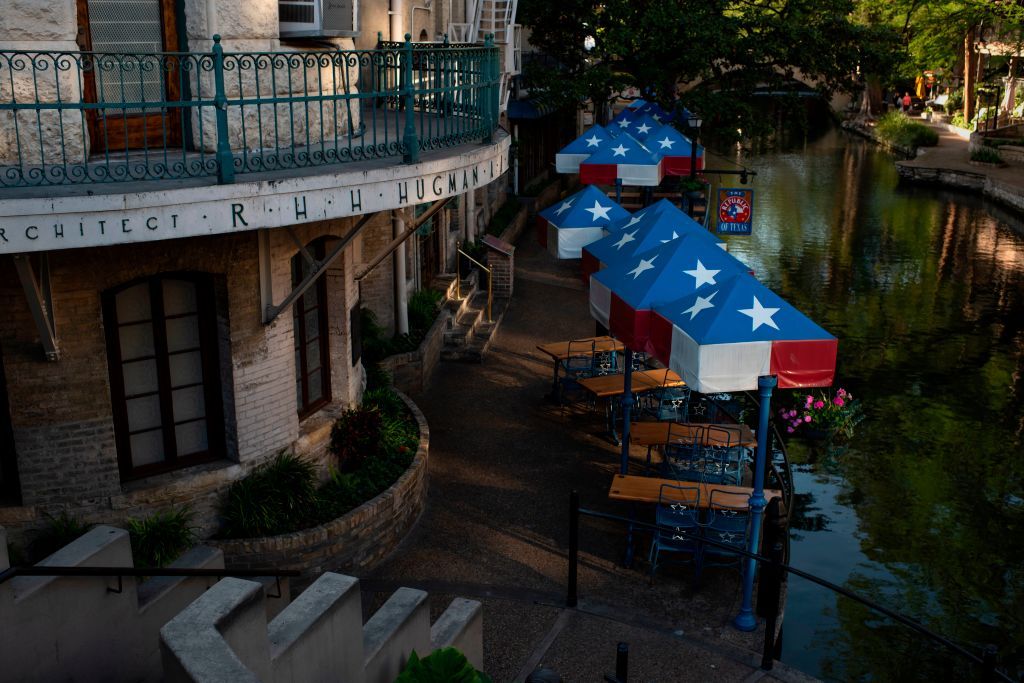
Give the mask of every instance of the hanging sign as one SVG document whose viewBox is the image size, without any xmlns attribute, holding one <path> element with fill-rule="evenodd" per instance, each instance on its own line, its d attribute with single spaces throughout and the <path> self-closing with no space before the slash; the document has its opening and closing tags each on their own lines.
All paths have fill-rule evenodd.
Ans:
<svg viewBox="0 0 1024 683">
<path fill-rule="evenodd" d="M 753 189 L 721 188 L 718 191 L 718 212 L 717 230 L 718 234 L 741 235 L 750 235 L 752 231 L 753 199 Z"/>
</svg>

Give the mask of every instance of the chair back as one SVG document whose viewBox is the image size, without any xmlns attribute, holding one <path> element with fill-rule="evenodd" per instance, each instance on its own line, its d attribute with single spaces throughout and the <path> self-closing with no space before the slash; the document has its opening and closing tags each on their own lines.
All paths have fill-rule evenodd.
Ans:
<svg viewBox="0 0 1024 683">
<path fill-rule="evenodd" d="M 595 344 L 594 340 L 575 340 L 568 342 L 567 355 L 562 364 L 565 375 L 572 379 L 576 379 L 594 376 L 594 370 Z"/>
<path fill-rule="evenodd" d="M 742 477 L 742 461 L 743 449 L 739 446 L 737 433 L 732 430 L 709 424 L 706 428 L 701 470 L 702 474 L 701 481 L 720 484 L 740 484 Z"/>
<path fill-rule="evenodd" d="M 701 456 L 704 431 L 702 426 L 683 425 L 670 424 L 667 441 L 663 447 L 663 476 L 682 481 L 695 481 L 699 479 L 699 470 L 698 465 Z"/>
<path fill-rule="evenodd" d="M 669 527 L 676 532 L 686 532 L 685 534 L 659 529 L 657 533 L 663 544 L 669 541 L 678 551 L 690 546 L 696 547 L 700 526 L 700 505 L 701 491 L 699 486 L 693 486 L 669 484 L 661 484 L 659 491 L 659 501 L 656 511 L 656 523 L 662 527 Z"/>
<path fill-rule="evenodd" d="M 664 386 L 656 393 L 656 419 L 660 421 L 687 422 L 689 417 L 689 412 L 690 388 L 685 386 L 674 387 Z"/>
<path fill-rule="evenodd" d="M 748 507 L 726 504 L 722 499 L 733 494 L 718 490 L 712 490 L 709 497 L 707 514 L 704 526 L 704 538 L 739 549 L 745 549 L 749 539 L 749 531 L 750 516 Z M 742 556 L 726 548 L 709 544 L 704 547 L 705 558 L 713 557 L 722 560 L 731 558 L 738 561 Z"/>
</svg>

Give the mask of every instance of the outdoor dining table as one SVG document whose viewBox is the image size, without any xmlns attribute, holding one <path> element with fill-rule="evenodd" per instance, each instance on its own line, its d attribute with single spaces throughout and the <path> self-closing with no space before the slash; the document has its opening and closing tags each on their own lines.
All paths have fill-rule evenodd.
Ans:
<svg viewBox="0 0 1024 683">
<path fill-rule="evenodd" d="M 591 394 L 596 398 L 608 399 L 608 422 L 610 435 L 617 445 L 620 441 L 615 426 L 615 403 L 614 398 L 620 396 L 624 393 L 624 379 L 622 374 L 615 375 L 604 375 L 580 379 L 578 383 L 583 389 Z M 673 371 L 663 368 L 633 371 L 631 390 L 634 395 L 666 387 L 672 387 L 685 386 L 685 383 L 679 375 Z"/>
<path fill-rule="evenodd" d="M 709 509 L 711 492 L 719 492 L 716 496 L 716 504 L 739 508 L 748 508 L 752 488 L 743 486 L 697 482 L 682 482 L 678 480 L 642 476 L 615 474 L 608 495 L 612 499 L 631 502 L 630 520 L 634 519 L 636 503 L 658 503 L 661 499 L 662 486 L 667 485 L 684 488 L 673 489 L 671 496 L 672 502 L 693 505 L 696 509 L 703 510 Z M 633 525 L 631 521 L 627 528 L 627 541 L 625 561 L 627 567 L 631 566 L 633 557 Z M 767 501 L 782 497 L 781 491 L 773 489 L 764 489 L 763 493 Z M 699 499 L 695 501 L 691 492 L 699 490 Z"/>
<path fill-rule="evenodd" d="M 630 441 L 632 445 L 651 446 L 664 445 L 677 440 L 691 441 L 696 435 L 700 435 L 700 446 L 738 446 L 752 448 L 756 446 L 756 437 L 750 427 L 744 424 L 683 423 L 668 421 L 643 421 L 630 423 Z"/>
<path fill-rule="evenodd" d="M 561 364 L 570 356 L 569 351 L 571 344 L 573 348 L 573 355 L 582 355 L 590 352 L 586 345 L 593 341 L 593 353 L 617 352 L 623 350 L 624 346 L 621 342 L 609 336 L 599 336 L 565 341 L 549 343 L 535 346 L 540 352 L 552 358 L 554 367 L 551 399 L 557 402 L 559 394 L 558 387 L 558 377 Z"/>
</svg>

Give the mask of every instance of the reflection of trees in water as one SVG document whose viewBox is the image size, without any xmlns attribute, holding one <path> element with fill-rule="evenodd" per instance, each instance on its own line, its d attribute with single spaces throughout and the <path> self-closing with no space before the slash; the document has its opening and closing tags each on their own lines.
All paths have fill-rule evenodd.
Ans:
<svg viewBox="0 0 1024 683">
<path fill-rule="evenodd" d="M 759 196 L 761 211 L 752 239 L 730 241 L 730 251 L 755 265 L 761 279 L 840 338 L 838 382 L 863 400 L 867 418 L 838 463 L 848 483 L 838 502 L 857 511 L 862 551 L 894 578 L 886 579 L 863 573 L 853 575 L 848 586 L 921 620 L 939 632 L 965 644 L 997 643 L 1003 663 L 1024 671 L 1024 510 L 1008 502 L 1024 497 L 1024 245 L 1024 230 L 1004 225 L 985 213 L 982 202 L 928 188 L 898 188 L 891 158 L 855 140 L 846 145 L 822 144 L 804 155 L 774 155 L 761 163 L 767 167 Z M 952 660 L 903 628 L 877 619 L 847 600 L 839 600 L 837 612 L 843 631 L 826 637 L 831 655 L 823 674 L 846 680 L 913 680 L 977 675 L 949 668 Z M 829 520 L 810 498 L 797 500 L 793 527 L 798 531 L 827 530 Z"/>
<path fill-rule="evenodd" d="M 815 504 L 815 498 L 813 494 L 796 492 L 793 497 L 793 512 L 790 517 L 789 523 L 790 535 L 791 540 L 801 540 L 805 537 L 798 531 L 810 531 L 815 532 L 828 531 L 830 520 Z"/>
</svg>

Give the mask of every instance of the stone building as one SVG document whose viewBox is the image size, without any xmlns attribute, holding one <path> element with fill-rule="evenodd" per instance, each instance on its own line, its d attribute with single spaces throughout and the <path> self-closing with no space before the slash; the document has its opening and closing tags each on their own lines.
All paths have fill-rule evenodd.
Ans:
<svg viewBox="0 0 1024 683">
<path fill-rule="evenodd" d="M 485 217 L 503 198 L 510 140 L 499 125 L 509 74 L 515 69 L 514 3 L 362 0 L 11 0 L 0 16 L 0 524 L 14 537 L 61 510 L 93 523 L 116 523 L 175 505 L 190 504 L 204 533 L 216 529 L 216 503 L 229 485 L 283 449 L 321 458 L 335 414 L 360 400 L 365 381 L 360 349 L 359 308 L 368 307 L 389 331 L 406 331 L 406 297 L 453 267 L 456 242 L 474 239 Z M 404 33 L 433 44 L 405 45 Z"/>
</svg>

